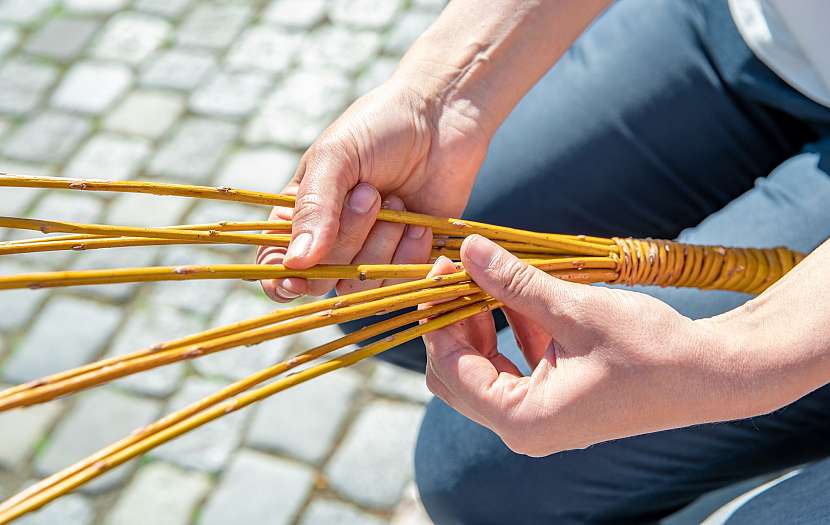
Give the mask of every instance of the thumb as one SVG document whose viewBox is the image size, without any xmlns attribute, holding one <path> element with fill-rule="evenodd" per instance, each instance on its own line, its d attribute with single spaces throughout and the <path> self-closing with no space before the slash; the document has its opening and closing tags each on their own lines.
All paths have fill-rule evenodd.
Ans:
<svg viewBox="0 0 830 525">
<path fill-rule="evenodd" d="M 336 241 L 340 225 L 340 217 L 346 194 L 357 181 L 356 175 L 351 168 L 346 155 L 335 147 L 313 146 L 301 163 L 299 176 L 300 182 L 293 214 L 292 239 L 285 257 L 285 264 L 292 268 L 307 268 L 319 263 L 327 254 Z"/>
<path fill-rule="evenodd" d="M 528 318 L 558 337 L 566 334 L 580 323 L 583 313 L 590 314 L 599 304 L 603 290 L 554 278 L 534 267 L 528 265 L 498 245 L 479 235 L 473 235 L 466 238 L 461 249 L 461 258 L 466 270 L 480 287 L 514 311 Z"/>
</svg>

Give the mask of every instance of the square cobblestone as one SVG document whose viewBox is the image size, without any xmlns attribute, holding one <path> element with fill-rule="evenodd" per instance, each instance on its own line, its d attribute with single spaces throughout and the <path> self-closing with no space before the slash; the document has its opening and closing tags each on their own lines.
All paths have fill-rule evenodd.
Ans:
<svg viewBox="0 0 830 525">
<path fill-rule="evenodd" d="M 296 339 L 296 336 L 288 336 L 254 346 L 236 348 L 205 356 L 192 362 L 197 371 L 206 376 L 215 376 L 237 380 L 252 374 L 285 358 L 288 351 Z M 263 315 L 276 309 L 274 304 L 264 298 L 262 294 L 241 289 L 237 289 L 225 298 L 217 315 L 210 324 L 213 327 L 223 326 Z"/>
<path fill-rule="evenodd" d="M 169 17 L 176 17 L 182 14 L 192 2 L 192 0 L 137 0 L 133 8 L 150 13 L 157 14 Z"/>
<path fill-rule="evenodd" d="M 177 33 L 177 42 L 182 45 L 220 49 L 228 47 L 239 32 L 245 25 L 252 14 L 252 9 L 248 5 L 207 2 L 202 2 L 185 18 Z"/>
<path fill-rule="evenodd" d="M 82 496 L 74 494 L 70 494 L 52 502 L 40 510 L 22 517 L 16 521 L 14 525 L 91 525 L 94 518 L 94 511 L 92 505 Z"/>
<path fill-rule="evenodd" d="M 104 126 L 111 130 L 156 139 L 165 134 L 181 116 L 184 110 L 184 101 L 182 96 L 166 92 L 151 90 L 137 90 L 129 94 L 114 110 L 110 112 L 104 121 Z"/>
<path fill-rule="evenodd" d="M 134 177 L 139 168 L 150 152 L 150 141 L 138 138 L 130 138 L 108 133 L 99 133 L 90 139 L 71 160 L 64 171 L 64 176 L 76 178 L 104 178 L 110 180 L 124 180 Z"/>
<path fill-rule="evenodd" d="M 334 26 L 324 26 L 310 34 L 305 44 L 301 57 L 302 64 L 306 66 L 317 67 L 336 68 L 352 74 L 365 67 L 379 52 L 381 48 L 381 39 L 378 33 L 371 31 L 356 31 Z"/>
<path fill-rule="evenodd" d="M 38 115 L 20 125 L 6 140 L 2 151 L 4 155 L 14 159 L 34 162 L 53 163 L 58 163 L 64 160 L 76 147 L 81 140 L 89 133 L 91 126 L 88 120 L 74 115 L 49 111 Z"/>
<path fill-rule="evenodd" d="M 6 25 L 0 25 L 0 58 L 2 58 L 12 50 L 18 43 L 20 36 L 19 31 L 14 27 Z"/>
<path fill-rule="evenodd" d="M 245 116 L 252 112 L 260 103 L 263 95 L 270 84 L 270 79 L 266 74 L 251 72 L 218 72 L 213 75 L 200 87 L 194 91 L 190 99 L 190 109 L 194 112 L 212 116 L 236 118 Z"/>
<path fill-rule="evenodd" d="M 399 18 L 393 27 L 386 40 L 385 48 L 386 52 L 399 56 L 405 53 L 408 49 L 415 41 L 432 23 L 436 17 L 434 13 L 418 11 L 408 11 Z"/>
<path fill-rule="evenodd" d="M 423 409 L 412 405 L 383 401 L 374 401 L 363 410 L 353 424 L 347 436 L 325 470 L 331 485 L 337 492 L 362 505 L 373 508 L 392 508 L 399 500 L 407 483 L 412 477 L 413 467 L 412 462 L 413 450 Z"/>
<path fill-rule="evenodd" d="M 99 114 L 111 107 L 116 100 L 127 90 L 132 80 L 132 74 L 129 68 L 123 64 L 93 62 L 89 61 L 75 64 L 68 71 L 52 96 L 51 104 L 57 108 L 84 113 Z"/>
<path fill-rule="evenodd" d="M 3 95 L 0 99 L 0 113 L 19 116 L 26 115 L 37 107 L 46 92 L 53 84 L 57 78 L 57 71 L 54 67 L 29 60 L 13 59 L 0 66 L 0 91 Z"/>
<path fill-rule="evenodd" d="M 424 374 L 403 369 L 397 366 L 381 362 L 377 362 L 369 383 L 371 391 L 376 394 L 424 404 L 431 400 L 433 396 L 426 386 Z"/>
<path fill-rule="evenodd" d="M 9 333 L 22 327 L 24 323 L 30 320 L 46 298 L 49 292 L 45 290 L 7 290 L 0 294 L 0 332 Z M 6 275 L 21 274 L 34 271 L 33 267 L 11 260 L 6 261 L 0 261 L 0 275 Z M 0 447 L 0 454 L 2 454 L 2 447 Z M 4 190 L 0 190 L 1 195 Z"/>
<path fill-rule="evenodd" d="M 153 196 L 138 194 L 121 194 L 115 198 L 108 209 L 105 222 L 109 224 L 133 226 L 169 226 L 183 223 L 182 217 L 185 211 L 191 204 L 188 199 Z"/>
<path fill-rule="evenodd" d="M 6 214 L 13 216 L 20 216 L 30 209 L 35 199 L 44 193 L 40 190 L 23 188 L 4 187 L 0 192 L 0 208 Z M 28 165 L 0 159 L 0 172 L 30 174 L 34 174 L 38 171 L 36 166 Z"/>
<path fill-rule="evenodd" d="M 183 179 L 194 182 L 204 182 L 221 159 L 237 132 L 237 127 L 231 123 L 204 118 L 191 117 L 185 120 L 171 138 L 161 147 L 152 160 L 149 169 L 151 174 Z"/>
<path fill-rule="evenodd" d="M 330 16 L 335 23 L 358 28 L 377 29 L 383 29 L 389 25 L 403 6 L 402 0 L 334 0 Z"/>
<path fill-rule="evenodd" d="M 329 374 L 276 395 L 260 403 L 248 434 L 247 443 L 258 448 L 288 455 L 313 464 L 319 464 L 330 452 L 352 408 L 360 387 L 361 379 L 358 374 L 346 370 Z"/>
<path fill-rule="evenodd" d="M 173 49 L 162 52 L 154 59 L 149 61 L 143 70 L 141 78 L 141 83 L 146 86 L 184 90 L 191 90 L 198 86 L 210 71 L 216 67 L 216 60 L 211 52 L 202 50 L 178 49 Z"/>
<path fill-rule="evenodd" d="M 303 148 L 309 146 L 347 104 L 351 98 L 351 86 L 347 77 L 342 73 L 332 70 L 300 70 L 291 74 L 282 82 L 268 99 L 260 113 L 254 118 L 246 130 L 245 141 L 252 144 L 275 143 L 294 148 Z"/>
<path fill-rule="evenodd" d="M 20 469 L 23 463 L 33 452 L 44 436 L 49 427 L 56 419 L 64 407 L 60 401 L 37 405 L 20 410 L 0 413 L 0 427 L 9 431 L 0 432 L 0 467 L 11 470 Z"/>
<path fill-rule="evenodd" d="M 308 29 L 316 25 L 325 19 L 328 6 L 328 0 L 273 0 L 264 13 L 264 17 L 267 21 L 290 27 L 300 29 Z"/>
<path fill-rule="evenodd" d="M 366 513 L 344 503 L 329 499 L 315 499 L 308 507 L 298 525 L 317 525 L 321 524 L 332 525 L 385 525 L 389 522 Z"/>
<path fill-rule="evenodd" d="M 3 368 L 3 377 L 9 382 L 20 383 L 73 368 L 89 362 L 100 353 L 112 334 L 122 315 L 118 308 L 69 297 L 54 297 L 45 307 Z"/>
<path fill-rule="evenodd" d="M 62 62 L 69 62 L 78 57 L 97 30 L 99 26 L 94 20 L 76 17 L 65 16 L 50 20 L 33 35 L 26 43 L 25 50 L 29 53 Z"/>
<path fill-rule="evenodd" d="M 293 62 L 301 43 L 301 38 L 299 34 L 285 31 L 278 28 L 261 25 L 246 30 L 230 52 L 227 61 L 230 68 L 239 70 L 254 69 L 270 73 L 277 73 L 285 71 Z"/>
<path fill-rule="evenodd" d="M 205 327 L 201 322 L 172 308 L 156 308 L 145 305 L 132 311 L 125 326 L 118 333 L 108 356 L 122 355 L 144 349 L 151 346 L 197 333 Z M 119 385 L 139 394 L 162 397 L 170 395 L 176 388 L 181 380 L 185 368 L 184 363 L 175 363 L 151 370 L 145 371 L 118 381 Z"/>
<path fill-rule="evenodd" d="M 45 12 L 51 8 L 56 0 L 4 0 L 0 5 L 0 21 L 22 24 L 29 24 L 39 19 Z"/>
<path fill-rule="evenodd" d="M 97 58 L 113 60 L 135 64 L 143 61 L 164 42 L 170 30 L 170 24 L 162 18 L 146 14 L 131 12 L 125 12 L 117 15 L 110 20 L 105 27 L 92 52 Z"/>
<path fill-rule="evenodd" d="M 47 476 L 74 463 L 155 420 L 159 413 L 159 403 L 148 400 L 129 396 L 107 389 L 103 389 L 82 394 L 78 402 L 58 426 L 45 449 L 35 462 L 35 469 L 39 476 Z M 125 464 L 84 486 L 81 491 L 96 494 L 110 489 L 124 481 L 136 465 L 132 462 Z"/>
<path fill-rule="evenodd" d="M 190 523 L 193 513 L 210 488 L 210 479 L 206 475 L 183 471 L 167 464 L 156 462 L 140 469 L 112 510 L 103 521 L 104 525 L 186 525 Z"/>
<path fill-rule="evenodd" d="M 355 87 L 355 95 L 361 95 L 366 93 L 380 85 L 391 77 L 397 66 L 398 60 L 382 57 L 370 64 L 368 68 L 361 73 L 357 79 Z"/>
<path fill-rule="evenodd" d="M 65 7 L 70 11 L 88 14 L 105 14 L 112 13 L 121 9 L 127 5 L 128 0 L 64 0 Z"/>
<path fill-rule="evenodd" d="M 217 309 L 227 296 L 232 284 L 230 280 L 199 281 L 191 281 L 158 283 L 153 287 L 149 297 L 150 302 L 157 306 L 170 306 L 205 317 L 210 316 Z M 166 266 L 196 265 L 209 264 L 226 264 L 233 261 L 226 255 L 190 246 L 179 246 L 165 249 L 159 264 Z"/>
<path fill-rule="evenodd" d="M 246 149 L 235 152 L 220 170 L 216 185 L 266 192 L 279 192 L 292 178 L 299 162 L 299 155 L 288 150 L 277 148 L 262 148 L 258 149 Z"/>
<path fill-rule="evenodd" d="M 231 455 L 241 441 L 241 436 L 247 413 L 240 411 L 220 418 L 156 449 L 151 453 L 153 457 L 167 461 L 185 468 L 214 473 L 223 469 L 230 459 Z M 178 410 L 222 388 L 224 383 L 195 378 L 190 378 L 169 403 L 166 413 Z"/>
<path fill-rule="evenodd" d="M 131 247 L 123 248 L 98 250 L 76 253 L 72 260 L 59 267 L 63 268 L 70 264 L 75 269 L 100 269 L 149 266 L 157 259 L 159 248 L 153 247 Z M 125 303 L 135 294 L 140 284 L 136 283 L 122 283 L 124 284 L 97 285 L 74 287 L 73 292 L 113 302 Z"/>
<path fill-rule="evenodd" d="M 224 475 L 217 489 L 208 501 L 199 521 L 199 525 L 225 525 L 230 523 L 251 524 L 267 523 L 271 525 L 287 525 L 292 523 L 312 489 L 313 473 L 309 468 L 251 451 L 244 450 L 238 453 L 230 467 Z"/>
</svg>

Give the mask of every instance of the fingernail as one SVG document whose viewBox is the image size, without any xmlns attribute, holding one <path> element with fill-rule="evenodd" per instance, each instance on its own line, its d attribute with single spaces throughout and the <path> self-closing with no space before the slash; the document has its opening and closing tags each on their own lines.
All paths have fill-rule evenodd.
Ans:
<svg viewBox="0 0 830 525">
<path fill-rule="evenodd" d="M 286 256 L 286 258 L 300 258 L 307 255 L 312 243 L 313 238 L 311 234 L 307 232 L 303 232 L 293 239 L 289 246 Z"/>
<path fill-rule="evenodd" d="M 408 238 L 416 240 L 422 238 L 426 231 L 426 227 L 414 225 L 408 225 L 407 228 L 406 234 Z"/>
<path fill-rule="evenodd" d="M 301 294 L 294 293 L 289 291 L 281 285 L 277 285 L 277 294 L 281 297 L 285 299 L 294 299 L 299 298 Z"/>
<path fill-rule="evenodd" d="M 348 205 L 352 210 L 360 214 L 365 214 L 369 212 L 377 200 L 379 196 L 378 192 L 371 185 L 365 184 L 360 184 L 352 190 Z"/>
<path fill-rule="evenodd" d="M 495 255 L 494 244 L 481 236 L 475 235 L 467 238 L 463 246 L 463 252 L 465 256 L 470 262 L 479 267 L 485 269 L 490 267 L 492 260 Z"/>
</svg>

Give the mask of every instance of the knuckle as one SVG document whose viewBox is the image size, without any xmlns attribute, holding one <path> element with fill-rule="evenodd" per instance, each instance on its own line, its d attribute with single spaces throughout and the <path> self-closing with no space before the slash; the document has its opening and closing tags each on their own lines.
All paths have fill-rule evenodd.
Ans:
<svg viewBox="0 0 830 525">
<path fill-rule="evenodd" d="M 534 285 L 535 277 L 533 268 L 526 265 L 515 259 L 511 259 L 504 264 L 500 265 L 498 269 L 498 282 L 502 283 L 503 292 L 507 300 L 513 300 L 517 299 L 526 293 L 529 288 Z"/>
</svg>

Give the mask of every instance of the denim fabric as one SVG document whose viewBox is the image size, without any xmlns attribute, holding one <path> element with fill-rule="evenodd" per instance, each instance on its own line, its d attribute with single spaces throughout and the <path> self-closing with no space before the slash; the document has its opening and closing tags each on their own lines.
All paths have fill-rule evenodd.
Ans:
<svg viewBox="0 0 830 525">
<path fill-rule="evenodd" d="M 724 1 L 625 0 L 615 3 L 518 105 L 494 138 L 464 217 L 539 231 L 681 239 L 688 242 L 762 246 L 783 245 L 808 251 L 830 236 L 830 110 L 807 99 L 786 84 L 754 57 L 734 28 Z M 537 459 L 512 454 L 493 433 L 469 421 L 436 399 L 429 404 L 416 451 L 417 482 L 428 511 L 438 525 L 469 523 L 631 524 L 658 521 L 706 492 L 734 482 L 830 455 L 830 388 L 823 388 L 775 414 L 743 421 L 660 432 Z M 734 293 L 640 287 L 694 318 L 714 315 L 739 305 L 749 297 Z M 415 342 L 385 355 L 385 359 L 415 370 L 424 370 L 423 344 Z M 787 523 L 808 506 L 781 504 L 779 513 L 757 512 L 748 523 Z M 509 331 L 500 332 L 501 351 L 522 363 Z M 796 478 L 826 484 L 828 475 Z M 820 500 L 808 509 L 814 517 L 816 505 L 830 507 Z M 798 523 L 820 523 L 812 517 Z"/>
</svg>

